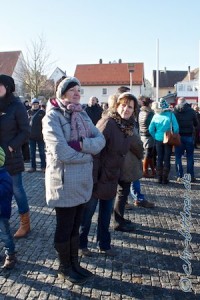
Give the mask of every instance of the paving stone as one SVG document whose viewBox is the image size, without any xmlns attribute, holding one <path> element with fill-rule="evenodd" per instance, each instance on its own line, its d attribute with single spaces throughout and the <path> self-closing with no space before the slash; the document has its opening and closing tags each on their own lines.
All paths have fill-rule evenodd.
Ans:
<svg viewBox="0 0 200 300">
<path fill-rule="evenodd" d="M 112 246 L 118 250 L 118 256 L 111 258 L 99 253 L 97 248 L 96 237 L 97 211 L 93 218 L 89 239 L 89 246 L 94 252 L 94 257 L 80 257 L 82 266 L 92 271 L 96 275 L 82 286 L 74 285 L 63 279 L 57 277 L 58 261 L 53 245 L 55 226 L 55 211 L 47 207 L 45 200 L 44 174 L 38 171 L 33 174 L 23 172 L 23 179 L 30 205 L 31 225 L 31 232 L 26 239 L 16 240 L 16 246 L 18 262 L 16 268 L 11 271 L 4 271 L 0 268 L 0 300 L 18 299 L 29 300 L 37 299 L 42 300 L 68 299 L 72 300 L 81 299 L 98 299 L 123 300 L 138 299 L 153 300 L 200 299 L 200 270 L 199 265 L 200 255 L 199 251 L 200 217 L 199 195 L 200 187 L 200 150 L 195 150 L 195 175 L 198 181 L 193 184 L 190 194 L 192 203 L 192 210 L 191 229 L 192 239 L 190 243 L 192 274 L 188 277 L 192 284 L 193 292 L 186 293 L 182 291 L 179 285 L 180 278 L 185 277 L 183 267 L 184 261 L 179 257 L 183 254 L 184 246 L 184 238 L 178 231 L 181 227 L 181 217 L 179 213 L 183 211 L 185 190 L 183 185 L 176 183 L 174 164 L 174 157 L 172 157 L 172 166 L 170 176 L 170 184 L 164 186 L 157 183 L 155 179 L 141 178 L 142 192 L 146 195 L 146 199 L 156 204 L 155 209 L 136 208 L 125 212 L 125 217 L 129 219 L 136 224 L 137 230 L 133 233 L 121 233 L 113 230 L 113 218 L 111 224 Z M 19 223 L 19 217 L 15 199 L 12 204 L 11 229 L 13 233 L 17 230 Z M 4 250 L 1 242 L 0 255 L 4 257 Z M 30 167 L 26 163 L 26 168 Z"/>
</svg>

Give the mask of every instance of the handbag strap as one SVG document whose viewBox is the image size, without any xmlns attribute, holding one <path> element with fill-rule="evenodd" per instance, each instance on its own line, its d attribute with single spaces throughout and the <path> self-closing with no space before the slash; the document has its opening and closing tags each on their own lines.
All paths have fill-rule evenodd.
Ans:
<svg viewBox="0 0 200 300">
<path fill-rule="evenodd" d="M 171 111 L 170 118 L 170 130 L 173 134 L 173 130 L 172 117 L 172 113 Z"/>
</svg>

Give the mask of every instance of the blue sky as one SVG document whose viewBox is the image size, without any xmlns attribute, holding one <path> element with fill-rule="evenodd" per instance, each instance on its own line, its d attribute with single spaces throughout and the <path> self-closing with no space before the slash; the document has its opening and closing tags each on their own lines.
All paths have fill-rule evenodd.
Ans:
<svg viewBox="0 0 200 300">
<path fill-rule="evenodd" d="M 0 51 L 22 50 L 24 55 L 32 41 L 36 41 L 40 35 L 46 39 L 46 45 L 51 54 L 51 61 L 56 61 L 55 65 L 66 71 L 68 75 L 73 75 L 76 64 L 83 64 L 98 63 L 101 57 L 104 63 L 120 59 L 124 62 L 144 62 L 146 78 L 151 79 L 152 70 L 156 68 L 156 41 L 159 37 L 159 65 L 161 70 L 165 67 L 169 70 L 186 70 L 189 65 L 192 69 L 199 66 L 200 17 L 199 19 L 200 5 L 198 0 L 169 0 L 165 1 L 155 0 L 150 1 L 128 0 L 76 0 L 72 1 L 66 0 L 25 0 L 11 1 L 0 0 L 1 15 L 0 20 L 1 31 L 0 46 Z"/>
</svg>

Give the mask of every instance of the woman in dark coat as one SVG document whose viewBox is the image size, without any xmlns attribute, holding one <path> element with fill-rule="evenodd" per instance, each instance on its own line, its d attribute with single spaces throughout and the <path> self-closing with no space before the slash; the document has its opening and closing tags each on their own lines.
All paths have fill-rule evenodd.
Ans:
<svg viewBox="0 0 200 300">
<path fill-rule="evenodd" d="M 155 153 L 155 149 L 154 144 L 155 142 L 153 138 L 150 134 L 148 129 L 151 121 L 154 115 L 154 112 L 151 108 L 151 104 L 154 101 L 147 97 L 142 96 L 140 97 L 141 107 L 139 115 L 139 130 L 144 149 L 143 170 L 143 176 L 149 178 L 149 177 L 153 177 L 155 176 L 154 157 Z M 152 174 L 149 174 L 149 167 L 150 167 Z"/>
<path fill-rule="evenodd" d="M 14 237 L 19 238 L 26 236 L 30 229 L 29 207 L 26 194 L 23 187 L 22 178 L 22 173 L 24 170 L 24 163 L 21 149 L 22 145 L 26 142 L 29 137 L 30 131 L 27 113 L 25 107 L 18 97 L 16 97 L 12 94 L 15 90 L 15 84 L 13 78 L 9 76 L 1 74 L 0 77 L 0 145 L 3 149 L 6 155 L 5 167 L 12 177 L 13 183 L 13 190 L 15 199 L 17 203 L 18 209 L 20 216 L 20 227 L 16 233 L 15 233 Z"/>
<path fill-rule="evenodd" d="M 85 210 L 80 233 L 80 248 L 83 255 L 90 255 L 90 251 L 87 249 L 89 229 L 90 231 L 91 220 L 96 208 L 98 202 L 99 200 L 99 210 L 97 234 L 97 240 L 99 244 L 100 251 L 105 254 L 111 256 L 115 255 L 115 251 L 111 247 L 111 239 L 109 229 L 110 222 L 113 205 L 113 201 L 116 194 L 118 182 L 120 175 L 120 171 L 124 161 L 125 156 L 130 147 L 131 138 L 133 134 L 133 129 L 134 123 L 132 117 L 137 99 L 130 93 L 123 93 L 118 98 L 116 106 L 114 110 L 108 110 L 99 121 L 97 124 L 97 128 L 102 132 L 106 140 L 106 145 L 99 155 L 94 158 L 94 185 L 92 198 L 87 204 Z"/>
</svg>

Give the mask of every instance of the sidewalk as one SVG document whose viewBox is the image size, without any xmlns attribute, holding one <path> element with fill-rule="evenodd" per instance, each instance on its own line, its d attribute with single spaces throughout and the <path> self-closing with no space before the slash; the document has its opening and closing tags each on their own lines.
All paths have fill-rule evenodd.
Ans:
<svg viewBox="0 0 200 300">
<path fill-rule="evenodd" d="M 51 299 L 74 299 L 129 300 L 133 299 L 150 300 L 169 300 L 200 299 L 200 178 L 200 150 L 195 150 L 195 175 L 198 181 L 193 184 L 190 194 L 192 205 L 191 234 L 192 238 L 189 249 L 193 257 L 187 259 L 191 263 L 192 273 L 188 277 L 183 270 L 184 261 L 180 258 L 184 250 L 184 237 L 178 231 L 181 227 L 181 218 L 180 214 L 183 210 L 185 189 L 183 184 L 176 183 L 174 171 L 174 158 L 172 158 L 172 168 L 170 176 L 171 181 L 170 185 L 159 185 L 155 179 L 141 179 L 142 190 L 146 195 L 147 200 L 152 201 L 156 204 L 156 209 L 135 208 L 131 211 L 126 212 L 126 217 L 135 223 L 137 228 L 135 233 L 124 233 L 111 230 L 113 246 L 118 250 L 118 255 L 114 258 L 106 257 L 98 252 L 95 238 L 97 214 L 94 216 L 89 239 L 91 247 L 95 254 L 93 258 L 81 257 L 82 265 L 92 271 L 96 275 L 82 286 L 73 285 L 66 281 L 57 278 L 56 273 L 58 266 L 58 261 L 53 246 L 53 241 L 55 226 L 55 212 L 46 206 L 45 199 L 44 174 L 39 171 L 31 174 L 24 172 L 23 179 L 30 206 L 32 231 L 27 239 L 16 240 L 16 246 L 18 261 L 16 268 L 12 272 L 0 270 L 0 299 Z M 15 201 L 13 201 L 13 210 L 11 220 L 11 227 L 14 234 L 19 222 Z M 184 292 L 179 285 L 179 279 L 187 276 L 192 286 L 192 292 Z M 5 255 L 2 246 L 0 255 Z"/>
</svg>

